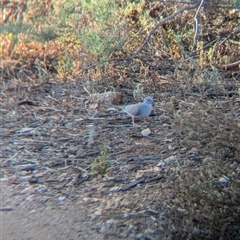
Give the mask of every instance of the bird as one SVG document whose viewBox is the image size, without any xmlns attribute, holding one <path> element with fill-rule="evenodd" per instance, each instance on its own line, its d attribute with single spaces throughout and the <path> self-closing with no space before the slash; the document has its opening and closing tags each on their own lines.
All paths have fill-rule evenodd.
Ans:
<svg viewBox="0 0 240 240">
<path fill-rule="evenodd" d="M 148 96 L 146 97 L 145 97 L 143 102 L 137 104 L 133 104 L 125 106 L 123 109 L 124 113 L 125 112 L 132 117 L 133 127 L 135 124 L 134 119 L 137 118 L 141 118 L 148 117 L 150 114 L 152 110 L 152 106 L 154 102 L 152 97 Z"/>
</svg>

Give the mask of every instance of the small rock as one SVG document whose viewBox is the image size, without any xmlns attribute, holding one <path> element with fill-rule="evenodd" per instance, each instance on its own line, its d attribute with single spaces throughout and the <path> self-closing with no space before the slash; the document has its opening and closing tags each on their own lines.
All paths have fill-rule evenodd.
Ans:
<svg viewBox="0 0 240 240">
<path fill-rule="evenodd" d="M 141 133 L 144 137 L 149 136 L 151 132 L 149 128 L 142 130 Z"/>
<path fill-rule="evenodd" d="M 177 158 L 173 156 L 172 156 L 168 158 L 167 158 L 164 160 L 158 163 L 157 166 L 161 168 L 165 167 L 166 165 L 177 161 Z"/>
<path fill-rule="evenodd" d="M 34 209 L 32 210 L 27 214 L 29 215 L 37 213 L 38 212 Z"/>
<path fill-rule="evenodd" d="M 58 202 L 59 204 L 63 204 L 65 199 L 65 197 L 61 196 L 58 197 Z"/>
<path fill-rule="evenodd" d="M 117 186 L 118 187 L 114 187 L 108 190 L 110 191 L 107 192 L 118 192 L 121 188 Z"/>
<path fill-rule="evenodd" d="M 0 208 L 0 211 L 12 211 L 14 209 L 12 207 L 6 206 L 8 207 L 4 207 Z"/>
<path fill-rule="evenodd" d="M 219 179 L 219 183 L 222 184 L 227 184 L 230 180 L 228 177 L 224 176 L 223 176 Z"/>
<path fill-rule="evenodd" d="M 35 190 L 33 186 L 30 186 L 24 189 L 19 193 L 23 194 L 31 194 L 35 193 Z"/>
</svg>

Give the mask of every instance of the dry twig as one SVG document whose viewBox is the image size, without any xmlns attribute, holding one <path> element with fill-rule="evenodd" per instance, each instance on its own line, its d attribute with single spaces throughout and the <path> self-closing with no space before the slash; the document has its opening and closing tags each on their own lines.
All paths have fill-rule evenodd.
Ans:
<svg viewBox="0 0 240 240">
<path fill-rule="evenodd" d="M 147 43 L 152 35 L 156 32 L 157 29 L 168 21 L 174 18 L 180 14 L 187 10 L 190 10 L 196 8 L 198 5 L 198 3 L 197 3 L 192 6 L 190 6 L 184 7 L 180 9 L 176 12 L 169 16 L 165 18 L 161 21 L 156 24 L 154 28 L 150 31 L 148 35 L 145 39 L 143 43 L 135 52 L 130 58 L 128 63 L 130 64 L 133 59 L 141 52 L 143 48 Z"/>
<path fill-rule="evenodd" d="M 198 25 L 199 27 L 199 18 L 198 18 L 200 10 L 203 5 L 205 1 L 206 0 L 201 0 L 201 1 L 198 7 L 194 18 L 195 18 L 195 29 L 194 40 L 193 44 L 192 53 L 193 55 L 194 50 L 195 50 L 198 38 L 198 34 L 199 30 Z"/>
</svg>

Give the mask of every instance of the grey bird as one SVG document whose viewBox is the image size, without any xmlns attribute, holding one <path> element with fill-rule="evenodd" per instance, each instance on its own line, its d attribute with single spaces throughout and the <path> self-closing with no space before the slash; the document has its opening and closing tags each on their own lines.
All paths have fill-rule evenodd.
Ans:
<svg viewBox="0 0 240 240">
<path fill-rule="evenodd" d="M 124 113 L 125 112 L 132 117 L 133 127 L 134 125 L 134 119 L 137 118 L 141 118 L 148 117 L 150 114 L 152 110 L 153 100 L 153 98 L 149 96 L 147 96 L 142 103 L 134 104 L 126 106 L 123 109 Z"/>
</svg>

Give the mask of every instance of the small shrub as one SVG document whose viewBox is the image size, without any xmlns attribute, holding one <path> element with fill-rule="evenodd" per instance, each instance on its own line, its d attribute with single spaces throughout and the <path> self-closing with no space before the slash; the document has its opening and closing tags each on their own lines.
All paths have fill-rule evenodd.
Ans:
<svg viewBox="0 0 240 240">
<path fill-rule="evenodd" d="M 100 157 L 96 157 L 93 161 L 91 165 L 92 169 L 93 172 L 98 174 L 103 175 L 107 172 L 109 166 L 109 162 L 107 161 L 108 155 L 107 148 L 107 144 L 105 144 L 104 143 L 103 148 L 101 152 L 101 156 Z"/>
<path fill-rule="evenodd" d="M 169 170 L 168 175 L 171 180 L 170 185 L 173 198 L 170 200 L 166 199 L 166 206 L 173 206 L 169 210 L 172 216 L 169 225 L 173 226 L 177 231 L 173 233 L 174 239 L 239 239 L 240 227 L 239 229 L 240 214 L 239 210 L 240 200 L 240 192 L 239 188 L 240 180 L 239 170 L 240 162 L 240 122 L 238 114 L 239 104 L 236 98 L 225 96 L 224 100 L 220 99 L 207 99 L 207 97 L 198 98 L 192 96 L 179 101 L 177 110 L 174 104 L 165 103 L 175 116 L 171 126 L 178 132 L 179 149 L 186 152 L 181 166 L 178 166 Z M 221 184 L 220 180 L 225 176 L 229 179 L 226 184 Z"/>
<path fill-rule="evenodd" d="M 186 142 L 191 143 L 188 147 L 196 142 L 200 143 L 208 153 L 212 152 L 216 152 L 220 154 L 221 158 L 225 158 L 231 155 L 231 156 L 239 159 L 240 155 L 240 123 L 239 119 L 236 115 L 235 111 L 237 107 L 232 99 L 227 100 L 229 101 L 202 101 L 202 100 L 191 103 L 191 110 L 187 103 L 182 101 L 179 105 L 179 111 L 176 113 L 175 118 L 174 125 L 178 130 L 180 134 L 182 143 Z"/>
</svg>

